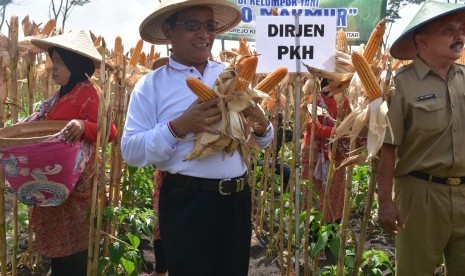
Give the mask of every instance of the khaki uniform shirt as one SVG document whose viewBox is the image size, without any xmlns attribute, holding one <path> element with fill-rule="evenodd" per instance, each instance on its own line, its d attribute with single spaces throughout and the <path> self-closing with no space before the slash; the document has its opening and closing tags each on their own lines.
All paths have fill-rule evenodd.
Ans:
<svg viewBox="0 0 465 276">
<path fill-rule="evenodd" d="M 450 177 L 465 176 L 465 66 L 453 64 L 446 80 L 434 72 L 420 59 L 416 58 L 413 63 L 399 70 L 395 77 L 395 92 L 390 105 L 388 115 L 394 136 L 393 140 L 388 131 L 384 142 L 390 144 L 397 145 L 395 174 L 396 178 L 414 171 L 420 171 L 441 177 Z"/>
</svg>

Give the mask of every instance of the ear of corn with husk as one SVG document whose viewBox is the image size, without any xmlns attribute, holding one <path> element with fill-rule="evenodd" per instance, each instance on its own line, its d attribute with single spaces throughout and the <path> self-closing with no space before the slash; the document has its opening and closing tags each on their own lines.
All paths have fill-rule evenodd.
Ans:
<svg viewBox="0 0 465 276">
<path fill-rule="evenodd" d="M 185 156 L 184 160 L 201 159 L 211 154 L 221 151 L 226 155 L 232 155 L 238 150 L 244 162 L 248 163 L 249 158 L 248 153 L 248 140 L 253 130 L 242 113 L 243 110 L 256 104 L 255 99 L 267 98 L 268 95 L 258 90 L 248 88 L 250 82 L 254 76 L 257 63 L 258 60 L 256 56 L 251 56 L 244 59 L 238 59 L 219 75 L 212 90 L 198 79 L 192 77 L 185 80 L 187 85 L 201 100 L 208 100 L 214 96 L 219 98 L 218 106 L 221 112 L 222 120 L 212 126 L 218 130 L 218 134 L 214 134 L 203 132 L 194 134 L 195 141 L 193 150 L 189 154 Z M 246 80 L 246 85 L 239 83 L 240 78 Z M 237 89 L 238 84 L 245 85 L 241 88 Z"/>
</svg>

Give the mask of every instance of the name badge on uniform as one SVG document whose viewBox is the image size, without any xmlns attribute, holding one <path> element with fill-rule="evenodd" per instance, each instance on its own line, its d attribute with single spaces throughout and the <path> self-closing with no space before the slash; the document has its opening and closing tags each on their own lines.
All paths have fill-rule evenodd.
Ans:
<svg viewBox="0 0 465 276">
<path fill-rule="evenodd" d="M 437 97 L 436 93 L 430 93 L 432 94 L 428 94 L 416 97 L 416 101 L 423 101 L 436 98 Z"/>
</svg>

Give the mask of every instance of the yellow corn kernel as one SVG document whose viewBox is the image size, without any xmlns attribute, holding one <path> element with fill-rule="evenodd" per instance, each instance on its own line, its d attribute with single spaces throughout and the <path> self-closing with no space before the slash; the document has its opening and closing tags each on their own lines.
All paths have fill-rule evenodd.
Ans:
<svg viewBox="0 0 465 276">
<path fill-rule="evenodd" d="M 257 68 L 258 60 L 257 56 L 250 56 L 241 62 L 240 68 L 238 68 L 239 73 L 238 74 L 238 81 L 235 88 L 235 91 L 239 91 L 242 92 L 246 91 L 255 74 L 256 68 Z"/>
<path fill-rule="evenodd" d="M 250 50 L 248 49 L 246 39 L 242 37 L 239 41 L 239 47 L 237 51 L 237 54 L 245 56 L 250 56 L 251 54 Z"/>
<path fill-rule="evenodd" d="M 374 58 L 380 49 L 386 27 L 386 18 L 383 18 L 382 20 L 378 22 L 376 26 L 372 32 L 364 50 L 363 55 L 363 56 L 370 65 L 373 62 Z"/>
<path fill-rule="evenodd" d="M 348 46 L 346 33 L 344 32 L 342 28 L 337 32 L 336 43 L 336 49 L 345 53 L 349 52 L 348 51 Z"/>
<path fill-rule="evenodd" d="M 114 53 L 114 57 L 115 65 L 120 66 L 124 65 L 123 64 L 123 51 L 122 40 L 120 36 L 117 36 L 115 39 Z"/>
<path fill-rule="evenodd" d="M 213 90 L 198 79 L 194 77 L 189 77 L 186 79 L 186 83 L 190 90 L 202 100 L 204 101 L 216 98 L 217 96 Z"/>
<path fill-rule="evenodd" d="M 139 57 L 142 51 L 143 44 L 143 40 L 141 39 L 137 42 L 136 46 L 132 52 L 131 58 L 129 64 L 133 66 L 136 66 L 139 60 Z"/>
<path fill-rule="evenodd" d="M 381 89 L 379 85 L 376 80 L 376 78 L 371 69 L 369 64 L 363 56 L 357 52 L 353 52 L 351 58 L 352 56 L 352 62 L 355 69 L 360 79 L 362 84 L 365 89 L 365 96 L 371 101 L 377 98 L 382 96 Z"/>
<path fill-rule="evenodd" d="M 152 44 L 150 50 L 148 58 L 149 61 L 154 61 L 156 59 L 155 56 L 155 45 Z"/>
<path fill-rule="evenodd" d="M 145 67 L 146 65 L 146 56 L 144 52 L 141 52 L 139 56 L 139 62 L 138 62 L 140 65 Z"/>
<path fill-rule="evenodd" d="M 255 89 L 268 93 L 287 75 L 288 71 L 287 67 L 283 66 L 279 67 L 272 72 L 259 83 L 255 86 Z"/>
<path fill-rule="evenodd" d="M 40 33 L 43 35 L 50 36 L 52 33 L 55 27 L 55 20 L 53 19 L 49 19 L 43 27 Z"/>
</svg>

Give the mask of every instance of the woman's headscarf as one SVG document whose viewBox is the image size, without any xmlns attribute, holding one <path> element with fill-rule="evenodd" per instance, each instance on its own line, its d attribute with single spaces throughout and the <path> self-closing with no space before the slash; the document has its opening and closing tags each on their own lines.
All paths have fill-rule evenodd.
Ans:
<svg viewBox="0 0 465 276">
<path fill-rule="evenodd" d="M 61 58 L 71 74 L 68 83 L 62 86 L 61 86 L 59 95 L 61 97 L 65 95 L 73 89 L 77 83 L 87 80 L 86 74 L 91 77 L 95 71 L 95 67 L 94 63 L 91 59 L 70 51 L 57 47 L 52 47 L 47 50 L 51 58 L 54 51 L 56 51 Z"/>
</svg>

